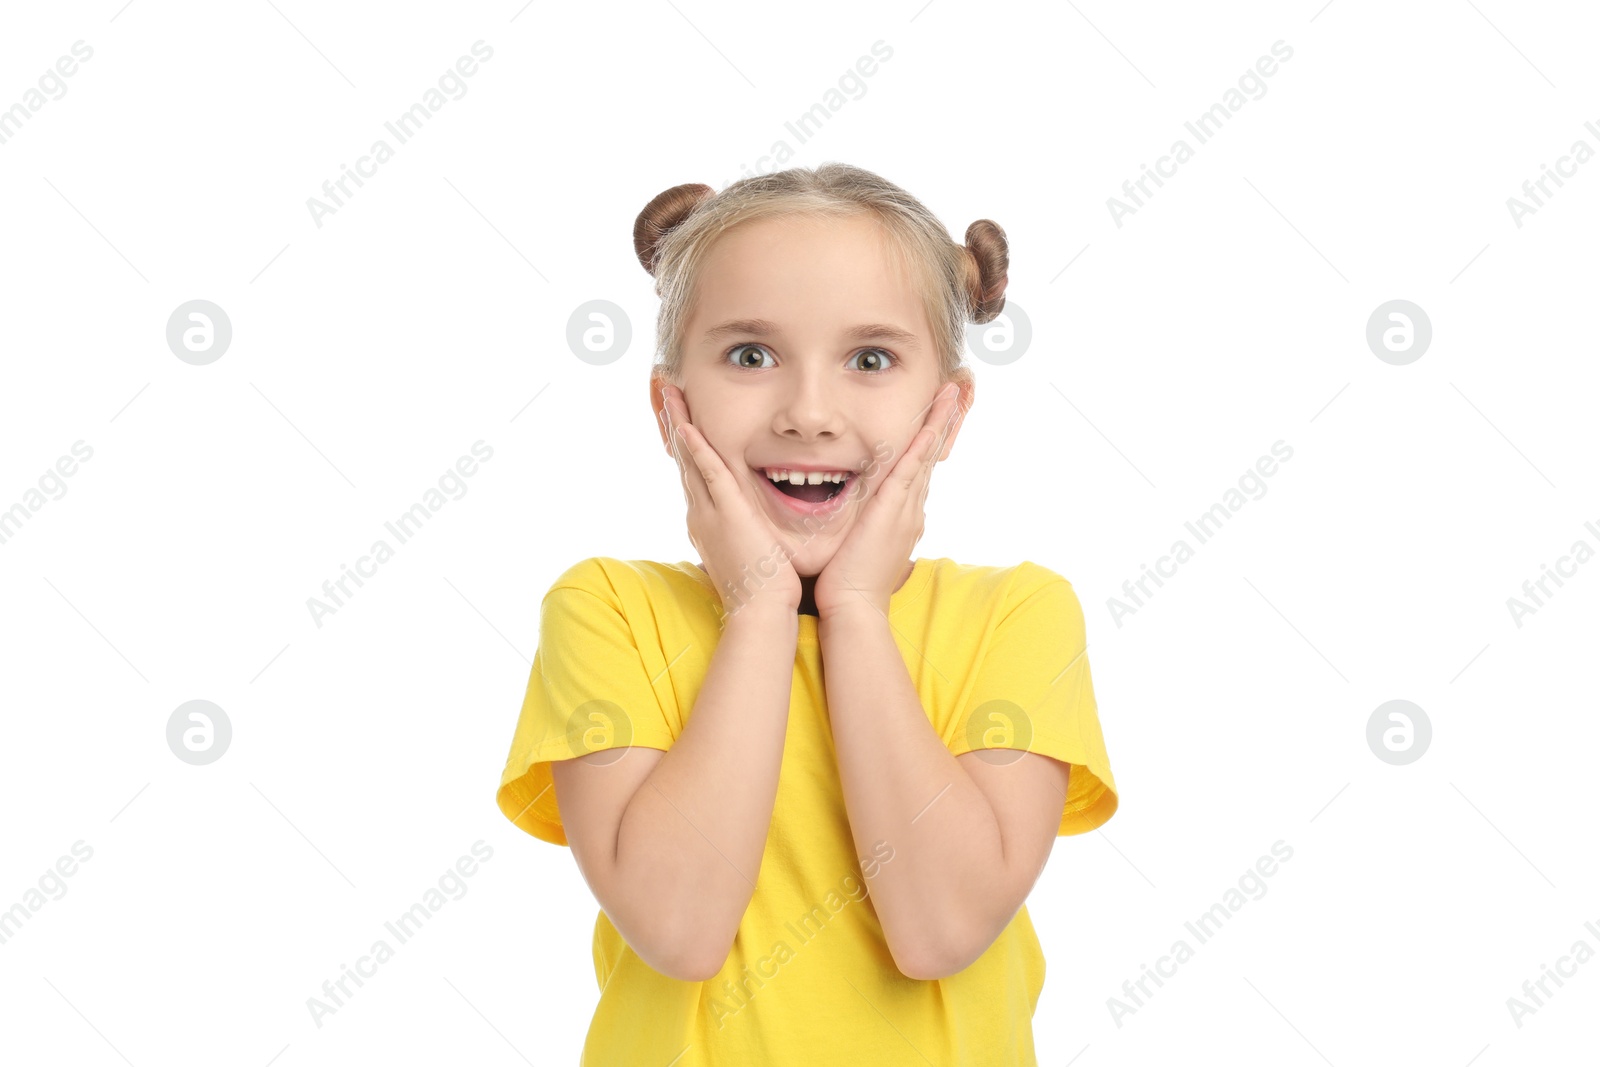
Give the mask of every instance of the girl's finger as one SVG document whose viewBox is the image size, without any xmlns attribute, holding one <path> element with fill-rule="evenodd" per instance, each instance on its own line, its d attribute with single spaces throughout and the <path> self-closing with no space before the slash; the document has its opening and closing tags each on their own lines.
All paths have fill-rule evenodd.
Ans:
<svg viewBox="0 0 1600 1067">
<path fill-rule="evenodd" d="M 925 439 L 919 447 L 914 443 L 912 448 L 917 460 L 917 469 L 911 472 L 912 477 L 907 482 L 908 488 L 917 475 L 931 476 L 931 470 L 942 452 L 955 416 L 955 410 L 953 406 L 945 417 L 942 429 L 934 421 L 934 412 L 930 411 L 930 416 L 918 434 Z"/>
<path fill-rule="evenodd" d="M 944 448 L 957 419 L 959 408 L 958 402 L 953 401 L 951 408 L 945 419 L 943 429 L 936 434 L 929 434 L 932 445 L 925 449 L 919 463 L 916 482 L 918 486 L 917 505 L 920 509 L 926 501 L 931 483 L 932 472 Z"/>
<path fill-rule="evenodd" d="M 931 483 L 932 473 L 943 447 L 944 438 L 942 434 L 934 433 L 929 435 L 931 440 L 926 456 L 923 462 L 919 464 L 917 483 L 919 508 L 926 499 Z"/>
<path fill-rule="evenodd" d="M 680 429 L 689 448 L 690 455 L 694 459 L 697 473 L 713 507 L 724 508 L 730 501 L 730 494 L 737 493 L 731 474 L 715 450 L 693 425 L 685 424 Z"/>
<path fill-rule="evenodd" d="M 957 420 L 959 409 L 958 405 L 953 404 L 951 410 L 945 419 L 944 426 L 937 436 L 937 442 L 930 451 L 927 463 L 931 475 L 931 469 L 936 464 L 943 453 L 947 442 Z"/>
<path fill-rule="evenodd" d="M 908 494 L 926 466 L 929 444 L 933 436 L 926 423 L 909 442 L 905 451 L 880 486 L 879 496 L 891 485 L 903 492 Z"/>
<path fill-rule="evenodd" d="M 711 507 L 724 511 L 731 506 L 736 508 L 740 489 L 730 470 L 712 445 L 687 418 L 687 410 L 682 405 L 682 394 L 674 389 L 668 398 L 675 403 L 674 425 L 681 431 L 684 448 L 692 462 L 694 478 L 700 492 Z"/>
<path fill-rule="evenodd" d="M 693 480 L 699 485 L 697 499 L 704 499 L 712 508 L 720 508 L 726 504 L 727 494 L 732 491 L 732 477 L 714 449 L 691 423 L 686 418 L 680 423 L 674 417 L 674 424 L 681 435 L 678 439 L 689 457 L 693 471 Z M 681 404 L 681 395 L 674 393 L 674 399 Z"/>
<path fill-rule="evenodd" d="M 692 451 L 683 433 L 679 422 L 672 412 L 670 397 L 666 410 L 668 433 L 674 456 L 678 464 L 687 507 L 694 507 L 697 500 L 709 500 L 709 495 L 699 474 L 698 467 L 692 459 Z"/>
</svg>

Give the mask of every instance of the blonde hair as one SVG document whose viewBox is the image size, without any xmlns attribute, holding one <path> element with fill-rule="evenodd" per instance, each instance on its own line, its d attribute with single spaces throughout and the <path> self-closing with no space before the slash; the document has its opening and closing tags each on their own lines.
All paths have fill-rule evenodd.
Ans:
<svg viewBox="0 0 1600 1067">
<path fill-rule="evenodd" d="M 654 277 L 661 302 L 657 325 L 657 358 L 652 371 L 674 385 L 682 385 L 683 331 L 691 309 L 700 268 L 715 240 L 733 227 L 753 219 L 792 216 L 819 219 L 871 214 L 882 225 L 890 251 L 918 278 L 940 365 L 940 383 L 950 381 L 961 369 L 966 322 L 989 323 L 1003 309 L 1008 267 L 1008 244 L 1003 230 L 990 219 L 978 219 L 966 229 L 965 244 L 955 244 L 942 223 L 911 194 L 873 173 L 844 163 L 826 162 L 814 169 L 799 167 L 739 180 L 717 194 L 707 184 L 681 184 L 656 195 L 636 217 L 633 244 L 640 263 Z"/>
</svg>

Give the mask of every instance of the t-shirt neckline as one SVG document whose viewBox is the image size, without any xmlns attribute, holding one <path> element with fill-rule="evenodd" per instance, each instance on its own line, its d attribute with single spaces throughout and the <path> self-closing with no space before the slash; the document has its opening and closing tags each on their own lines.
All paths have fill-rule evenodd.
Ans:
<svg viewBox="0 0 1600 1067">
<path fill-rule="evenodd" d="M 889 615 L 900 611 L 920 597 L 930 580 L 934 560 L 919 557 L 913 560 L 912 571 L 900 588 L 890 595 Z M 677 565 L 692 577 L 720 612 L 721 599 L 708 574 L 693 561 L 683 560 Z M 799 620 L 799 639 L 801 643 L 816 644 L 818 639 L 818 616 L 802 613 L 796 613 Z"/>
</svg>

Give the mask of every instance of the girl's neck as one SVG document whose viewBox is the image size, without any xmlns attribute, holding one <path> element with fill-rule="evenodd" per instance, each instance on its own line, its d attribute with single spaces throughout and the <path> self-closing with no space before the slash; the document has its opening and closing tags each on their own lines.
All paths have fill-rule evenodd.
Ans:
<svg viewBox="0 0 1600 1067">
<path fill-rule="evenodd" d="M 797 610 L 797 614 L 803 614 L 815 616 L 819 614 L 815 603 L 814 590 L 817 576 L 807 576 L 801 575 L 800 580 L 802 592 L 800 603 Z"/>
<path fill-rule="evenodd" d="M 814 598 L 814 591 L 816 576 L 807 576 L 801 575 L 800 579 L 802 591 L 801 601 L 797 609 L 797 614 L 805 614 L 815 616 L 819 615 Z M 894 592 L 898 592 L 909 578 L 915 566 L 914 560 L 908 562 L 900 579 L 897 583 Z"/>
</svg>

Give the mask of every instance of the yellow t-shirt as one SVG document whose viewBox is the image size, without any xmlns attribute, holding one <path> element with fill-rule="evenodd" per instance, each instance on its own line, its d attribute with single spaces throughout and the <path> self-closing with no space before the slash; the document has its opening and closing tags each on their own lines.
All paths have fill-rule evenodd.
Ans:
<svg viewBox="0 0 1600 1067">
<path fill-rule="evenodd" d="M 802 614 L 775 807 L 755 890 L 722 971 L 706 983 L 670 979 L 642 962 L 601 910 L 594 927 L 593 958 L 600 994 L 581 1060 L 588 1067 L 854 1065 L 1036 1065 L 1031 1020 L 1044 982 L 1045 960 L 1025 905 L 977 961 L 945 980 L 913 980 L 899 973 L 892 959 L 863 875 L 863 864 L 892 861 L 892 847 L 858 859 L 848 823 L 826 703 L 816 617 Z M 1072 765 L 1058 836 L 1092 831 L 1112 816 L 1118 803 L 1092 690 L 1081 606 L 1068 580 L 1031 561 L 1007 567 L 965 565 L 942 559 L 919 559 L 889 603 L 893 635 L 933 729 L 954 755 L 985 747 L 1027 749 Z M 539 646 L 496 800 L 504 815 L 535 838 L 567 845 L 548 763 L 626 744 L 669 750 L 691 713 L 720 634 L 720 600 L 710 578 L 696 565 L 595 557 L 578 562 L 559 577 L 542 601 Z"/>
</svg>

